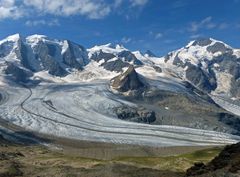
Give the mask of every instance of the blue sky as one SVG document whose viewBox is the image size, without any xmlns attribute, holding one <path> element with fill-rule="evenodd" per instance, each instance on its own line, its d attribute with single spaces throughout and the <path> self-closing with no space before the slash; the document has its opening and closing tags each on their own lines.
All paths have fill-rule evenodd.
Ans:
<svg viewBox="0 0 240 177">
<path fill-rule="evenodd" d="M 35 34 L 43 34 L 53 38 L 68 39 L 80 44 L 88 48 L 98 44 L 113 43 L 120 43 L 132 50 L 139 50 L 144 51 L 149 49 L 158 55 L 164 55 L 169 52 L 185 45 L 192 40 L 201 37 L 212 37 L 225 42 L 236 48 L 240 48 L 240 0 L 0 0 L 0 38 L 4 38 L 9 35 L 19 33 L 24 36 Z"/>
</svg>

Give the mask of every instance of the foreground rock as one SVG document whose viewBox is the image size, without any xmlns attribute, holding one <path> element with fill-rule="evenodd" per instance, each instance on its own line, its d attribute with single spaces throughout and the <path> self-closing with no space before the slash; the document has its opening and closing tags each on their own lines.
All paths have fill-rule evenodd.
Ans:
<svg viewBox="0 0 240 177">
<path fill-rule="evenodd" d="M 188 177 L 192 176 L 205 177 L 236 177 L 240 176 L 240 143 L 238 143 L 238 144 L 226 146 L 222 152 L 215 158 L 209 163 L 206 165 L 202 163 L 196 163 L 194 166 L 187 170 L 186 175 Z"/>
</svg>

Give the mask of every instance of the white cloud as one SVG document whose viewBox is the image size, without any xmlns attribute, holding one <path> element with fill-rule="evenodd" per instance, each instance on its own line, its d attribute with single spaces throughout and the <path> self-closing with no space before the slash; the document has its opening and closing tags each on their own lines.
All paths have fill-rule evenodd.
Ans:
<svg viewBox="0 0 240 177">
<path fill-rule="evenodd" d="M 221 30 L 225 29 L 229 27 L 229 24 L 225 23 L 221 23 L 219 26 L 220 31 Z"/>
<path fill-rule="evenodd" d="M 149 1 L 147 0 L 130 0 L 131 5 L 134 6 L 143 6 Z"/>
<path fill-rule="evenodd" d="M 191 32 L 196 32 L 201 29 L 212 29 L 216 27 L 216 24 L 212 22 L 212 17 L 210 16 L 208 17 L 207 17 L 199 22 L 192 22 L 188 30 Z"/>
<path fill-rule="evenodd" d="M 158 39 L 163 37 L 163 34 L 162 33 L 158 33 L 155 35 L 155 39 Z"/>
<path fill-rule="evenodd" d="M 208 17 L 204 19 L 199 22 L 192 22 L 188 28 L 188 31 L 195 33 L 202 29 L 211 29 L 224 30 L 228 28 L 234 24 L 223 22 L 215 22 L 213 21 L 211 16 Z"/>
<path fill-rule="evenodd" d="M 128 43 L 132 41 L 132 39 L 127 37 L 123 37 L 121 40 L 122 43 Z"/>
<path fill-rule="evenodd" d="M 175 41 L 171 39 L 167 39 L 167 40 L 162 41 L 167 44 L 170 44 L 174 42 Z"/>
<path fill-rule="evenodd" d="M 23 16 L 24 14 L 23 10 L 19 7 L 16 4 L 15 0 L 0 0 L 0 20 L 3 19 L 10 18 L 17 19 Z"/>
<path fill-rule="evenodd" d="M 207 30 L 208 29 L 212 29 L 218 26 L 216 25 L 218 24 L 212 23 L 210 23 L 206 25 Z"/>
<path fill-rule="evenodd" d="M 113 5 L 115 9 L 116 8 L 119 7 L 121 4 L 122 6 L 123 0 L 115 0 Z"/>
<path fill-rule="evenodd" d="M 163 34 L 160 32 L 156 33 L 152 31 L 149 31 L 149 35 L 155 39 L 159 39 L 163 37 Z"/>
<path fill-rule="evenodd" d="M 51 0 L 24 0 L 24 4 L 27 6 L 32 7 L 36 9 L 40 12 L 42 13 L 55 15 L 62 16 L 78 15 L 82 15 L 86 16 L 91 19 L 99 19 L 104 17 L 110 13 L 110 6 L 107 4 L 102 0 Z"/>
<path fill-rule="evenodd" d="M 23 17 L 31 18 L 34 17 L 44 17 L 45 15 L 60 16 L 66 16 L 64 17 L 80 15 L 78 16 L 84 16 L 90 19 L 100 19 L 105 17 L 110 14 L 113 10 L 117 8 L 121 9 L 124 8 L 128 9 L 129 7 L 133 8 L 135 7 L 144 6 L 149 0 L 116 0 L 112 1 L 104 0 L 0 0 L 0 20 L 8 18 L 17 19 Z M 44 21 L 35 20 L 35 22 L 30 22 L 26 23 L 34 25 L 37 24 L 44 24 Z M 127 6 L 125 6 L 125 2 Z"/>
<path fill-rule="evenodd" d="M 192 39 L 196 39 L 201 37 L 203 35 L 199 34 L 193 34 L 195 35 L 191 35 L 190 38 Z"/>
<path fill-rule="evenodd" d="M 42 19 L 43 20 L 29 20 L 25 22 L 25 25 L 28 26 L 39 26 L 43 25 L 52 26 L 59 26 L 60 25 L 58 20 L 56 19 L 51 20 L 47 21 Z"/>
<path fill-rule="evenodd" d="M 192 22 L 188 29 L 188 31 L 193 32 L 197 32 L 201 29 L 214 29 L 223 30 L 229 28 L 230 25 L 232 24 L 224 22 L 219 23 L 221 22 L 213 22 L 212 17 L 210 16 L 204 19 L 199 22 Z"/>
<path fill-rule="evenodd" d="M 172 4 L 172 7 L 173 9 L 180 8 L 184 7 L 188 4 L 187 1 L 183 0 L 185 1 L 181 0 L 176 0 L 178 1 L 174 1 Z"/>
</svg>

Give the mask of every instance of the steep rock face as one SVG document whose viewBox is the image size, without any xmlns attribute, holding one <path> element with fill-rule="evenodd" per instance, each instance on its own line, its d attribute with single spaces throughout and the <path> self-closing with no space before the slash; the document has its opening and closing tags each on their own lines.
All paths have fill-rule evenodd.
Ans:
<svg viewBox="0 0 240 177">
<path fill-rule="evenodd" d="M 100 48 L 99 52 L 96 52 L 92 54 L 91 59 L 98 62 L 102 60 L 104 60 L 104 62 L 108 62 L 107 61 L 114 58 L 116 56 L 114 54 L 110 53 L 103 52 Z"/>
<path fill-rule="evenodd" d="M 120 72 L 124 69 L 123 68 L 129 67 L 131 65 L 128 63 L 123 61 L 118 59 L 119 60 L 110 61 L 102 64 L 100 65 L 104 67 L 104 69 L 111 71 Z"/>
<path fill-rule="evenodd" d="M 228 91 L 232 96 L 236 97 L 240 97 L 240 89 L 239 85 L 240 77 L 240 62 L 239 64 L 240 59 L 236 56 L 231 54 L 232 53 L 225 53 L 225 54 L 218 57 L 214 58 L 214 64 L 209 64 L 209 66 L 217 76 L 216 80 L 218 84 L 223 84 L 221 85 L 227 84 L 228 86 Z M 224 80 L 219 77 L 224 77 L 225 75 L 225 79 Z M 221 90 L 221 92 L 224 92 L 224 90 Z"/>
<path fill-rule="evenodd" d="M 157 77 L 162 74 L 163 76 L 170 73 L 171 77 L 176 77 L 188 81 L 199 89 L 205 92 L 232 97 L 240 98 L 240 50 L 232 48 L 223 42 L 212 39 L 201 39 L 190 42 L 188 45 L 178 50 L 171 52 L 164 57 L 160 58 L 156 57 L 152 52 L 148 51 L 144 54 L 139 51 L 132 52 L 120 45 L 114 46 L 110 44 L 100 46 L 96 46 L 90 49 L 86 50 L 82 46 L 67 40 L 61 40 L 51 39 L 42 35 L 33 35 L 25 38 L 17 34 L 8 37 L 0 41 L 0 70 L 12 76 L 16 74 L 20 69 L 28 73 L 26 77 L 33 75 L 38 72 L 47 72 L 51 75 L 56 76 L 63 77 L 75 72 L 85 70 L 85 66 L 91 61 L 100 73 L 108 73 L 113 72 L 114 75 L 121 72 L 132 65 L 136 68 L 141 68 L 138 72 L 151 79 Z M 146 66 L 154 69 L 153 71 L 141 69 Z M 23 78 L 22 80 L 27 80 L 27 78 Z M 13 70 L 13 65 L 16 70 Z"/>
<path fill-rule="evenodd" d="M 217 85 L 216 82 L 215 75 L 208 72 L 206 72 L 200 68 L 196 66 L 189 63 L 187 65 L 186 74 L 186 78 L 192 83 L 200 89 L 205 91 L 209 92 L 216 89 Z"/>
<path fill-rule="evenodd" d="M 67 40 L 59 41 L 55 40 L 51 40 L 46 37 L 36 36 L 31 36 L 27 38 L 27 44 L 29 44 L 33 50 L 33 54 L 35 58 L 39 61 L 40 61 L 41 67 L 40 65 L 40 70 L 48 70 L 50 74 L 58 76 L 64 76 L 68 73 L 69 69 L 75 69 L 80 70 L 88 63 L 88 59 L 86 50 L 81 46 L 73 43 Z"/>
<path fill-rule="evenodd" d="M 108 44 L 106 45 L 96 46 L 88 50 L 89 52 L 89 58 L 101 64 L 99 65 L 101 66 L 108 71 L 112 71 L 119 72 L 123 71 L 123 68 L 128 67 L 131 65 L 138 66 L 142 66 L 143 64 L 143 62 L 136 58 L 136 56 L 130 51 L 122 46 L 118 45 L 114 46 L 112 44 Z"/>
<path fill-rule="evenodd" d="M 10 36 L 0 42 L 0 54 L 1 62 L 2 66 L 11 64 L 18 68 L 23 68 L 32 72 L 46 71 L 52 75 L 61 77 L 67 75 L 71 69 L 75 69 L 80 70 L 89 62 L 86 50 L 82 46 L 78 45 L 66 40 L 62 40 L 64 41 L 50 39 L 45 36 L 41 35 L 35 35 L 24 38 L 18 34 Z M 11 74 L 15 73 L 8 73 L 13 70 L 11 66 L 6 73 Z"/>
<path fill-rule="evenodd" d="M 164 57 L 165 63 L 169 64 L 182 70 L 182 78 L 187 80 L 203 91 L 208 92 L 208 93 L 213 92 L 219 94 L 232 95 L 230 96 L 239 97 L 239 78 L 240 58 L 239 51 L 232 48 L 223 42 L 212 39 L 201 39 L 194 41 L 190 42 L 187 46 L 180 49 L 176 51 L 170 53 Z"/>
<path fill-rule="evenodd" d="M 24 82 L 28 80 L 28 78 L 32 76 L 33 75 L 32 72 L 29 71 L 23 68 L 20 68 L 12 63 L 7 63 L 7 66 L 5 70 L 5 74 L 7 74 L 11 75 L 12 78 L 16 81 Z"/>
<path fill-rule="evenodd" d="M 225 176 L 232 177 L 236 177 L 240 175 L 240 143 L 232 145 L 230 145 L 226 146 L 219 155 L 206 165 L 202 163 L 196 163 L 195 166 L 194 166 L 187 170 L 186 175 L 188 177 L 196 176 L 197 177 L 210 177 L 214 176 L 219 177 L 227 177 Z"/>
<path fill-rule="evenodd" d="M 74 68 L 79 70 L 83 69 L 83 66 L 87 65 L 89 61 L 88 62 L 87 55 L 84 48 L 81 46 L 73 43 L 67 40 L 63 42 L 66 44 L 64 45 L 68 46 L 65 51 L 62 52 L 63 56 L 63 63 L 69 66 L 69 67 Z"/>
<path fill-rule="evenodd" d="M 124 72 L 118 76 L 112 79 L 111 82 L 111 87 L 114 89 L 119 91 L 120 92 L 124 92 L 137 90 L 141 89 L 145 87 L 145 84 L 142 82 L 134 68 L 134 66 L 130 65 L 128 69 Z"/>
<path fill-rule="evenodd" d="M 128 62 L 132 62 L 132 64 L 137 65 L 143 65 L 143 63 L 139 60 L 136 58 L 136 56 L 129 51 L 125 51 L 127 50 L 123 51 L 119 53 L 118 52 L 118 57 L 123 59 L 124 60 Z"/>
<path fill-rule="evenodd" d="M 232 52 L 232 50 L 230 48 L 226 47 L 226 45 L 220 42 L 216 42 L 216 43 L 212 45 L 207 47 L 207 51 L 213 53 L 213 54 L 219 52 L 221 52 L 223 54 L 228 52 Z"/>
<path fill-rule="evenodd" d="M 45 70 L 49 72 L 47 73 L 57 76 L 64 76 L 68 73 L 67 72 L 61 65 L 61 63 L 56 60 L 55 60 L 54 56 L 56 55 L 57 47 L 54 45 L 50 44 L 46 44 L 42 41 L 40 41 L 34 46 L 33 47 L 33 57 L 38 61 L 39 61 L 38 71 Z"/>
</svg>

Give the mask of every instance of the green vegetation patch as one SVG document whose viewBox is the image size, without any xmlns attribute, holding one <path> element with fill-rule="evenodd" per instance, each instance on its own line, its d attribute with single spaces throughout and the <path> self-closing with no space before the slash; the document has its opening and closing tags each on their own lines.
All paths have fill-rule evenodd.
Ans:
<svg viewBox="0 0 240 177">
<path fill-rule="evenodd" d="M 196 152 L 179 155 L 174 156 L 162 157 L 121 157 L 114 160 L 115 162 L 124 163 L 130 164 L 133 165 L 151 168 L 162 170 L 166 170 L 178 172 L 183 172 L 197 162 L 201 162 L 206 163 L 213 159 L 214 157 L 218 155 L 222 148 L 216 148 L 218 147 L 214 148 L 203 150 L 196 151 Z"/>
</svg>

